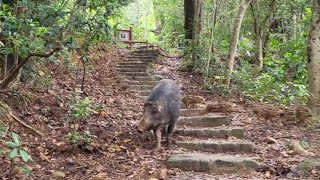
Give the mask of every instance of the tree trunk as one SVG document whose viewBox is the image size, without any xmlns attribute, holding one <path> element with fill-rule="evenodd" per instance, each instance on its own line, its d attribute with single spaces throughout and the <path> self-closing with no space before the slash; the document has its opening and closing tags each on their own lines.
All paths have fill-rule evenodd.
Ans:
<svg viewBox="0 0 320 180">
<path fill-rule="evenodd" d="M 209 71 L 211 58 L 211 54 L 215 53 L 213 51 L 213 45 L 214 31 L 214 27 L 216 23 L 217 11 L 217 5 L 216 0 L 212 0 L 213 6 L 214 6 L 212 14 L 211 23 L 212 23 L 211 27 L 210 36 L 210 43 L 209 47 L 208 58 L 206 62 L 206 66 L 205 73 L 204 81 L 206 84 L 207 79 L 209 75 Z"/>
<path fill-rule="evenodd" d="M 319 0 L 313 0 L 313 12 L 312 19 L 310 25 L 309 33 L 307 43 L 307 49 L 308 63 L 307 67 L 308 69 L 309 91 L 310 95 L 308 104 L 313 116 L 313 120 L 318 123 L 320 120 L 320 4 Z"/>
<path fill-rule="evenodd" d="M 195 11 L 194 22 L 193 29 L 194 27 L 193 34 L 193 39 L 197 39 L 197 35 L 198 36 L 202 35 L 203 31 L 204 22 L 203 13 L 203 0 L 194 0 L 195 2 Z"/>
<path fill-rule="evenodd" d="M 234 26 L 232 36 L 231 43 L 229 49 L 227 66 L 226 71 L 226 78 L 225 83 L 227 86 L 228 87 L 230 86 L 231 74 L 232 76 L 234 61 L 236 53 L 238 40 L 240 32 L 241 26 L 246 10 L 251 2 L 253 1 L 251 0 L 243 0 L 243 1 L 240 5 L 237 16 L 234 22 Z"/>
<path fill-rule="evenodd" d="M 184 0 L 184 4 L 185 20 L 185 26 L 184 24 L 185 32 L 185 38 L 188 39 L 192 39 L 193 37 L 193 31 L 195 12 L 195 0 Z"/>
<path fill-rule="evenodd" d="M 257 34 L 257 52 L 258 66 L 261 71 L 263 67 L 263 58 L 264 60 L 263 51 L 263 35 L 261 31 L 262 31 L 259 27 L 259 32 Z"/>
<path fill-rule="evenodd" d="M 0 67 L 1 65 L 1 75 L 0 80 L 2 80 L 6 78 L 7 72 L 7 58 L 8 57 L 5 56 L 1 57 L 1 62 Z"/>
</svg>

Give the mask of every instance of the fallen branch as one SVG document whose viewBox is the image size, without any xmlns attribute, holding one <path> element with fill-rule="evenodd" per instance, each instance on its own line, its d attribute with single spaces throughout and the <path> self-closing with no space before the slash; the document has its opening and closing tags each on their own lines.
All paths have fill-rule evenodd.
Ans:
<svg viewBox="0 0 320 180">
<path fill-rule="evenodd" d="M 10 117 L 8 118 L 11 118 L 20 124 L 24 127 L 28 129 L 33 133 L 36 135 L 42 136 L 40 137 L 42 138 L 43 136 L 44 135 L 29 125 L 20 120 L 19 118 L 12 114 L 13 113 L 9 111 L 9 114 L 6 115 Z"/>
</svg>

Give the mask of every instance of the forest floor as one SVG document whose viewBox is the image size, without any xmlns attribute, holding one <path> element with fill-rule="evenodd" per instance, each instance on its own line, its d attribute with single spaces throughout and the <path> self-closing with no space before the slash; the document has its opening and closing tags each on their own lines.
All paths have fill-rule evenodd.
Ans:
<svg viewBox="0 0 320 180">
<path fill-rule="evenodd" d="M 243 108 L 237 96 L 224 98 L 213 90 L 209 92 L 201 87 L 201 77 L 177 70 L 181 61 L 177 59 L 165 59 L 157 62 L 156 72 L 164 77 L 175 79 L 180 84 L 183 94 L 195 94 L 204 96 L 207 101 L 228 101 L 234 103 L 238 110 L 230 115 L 232 123 L 246 128 L 246 139 L 250 140 L 256 144 L 255 154 L 260 157 L 260 161 L 263 165 L 259 172 L 238 175 L 226 174 L 225 175 L 181 172 L 177 169 L 166 169 L 165 160 L 178 149 L 172 144 L 159 153 L 153 150 L 154 139 L 151 133 L 139 134 L 136 130 L 136 124 L 142 114 L 143 99 L 136 94 L 131 92 L 126 85 L 121 83 L 120 78 L 115 70 L 115 66 L 127 52 L 123 49 L 115 47 L 108 47 L 101 45 L 91 53 L 91 64 L 87 66 L 87 71 L 85 79 L 83 96 L 88 97 L 92 100 L 92 112 L 90 116 L 81 120 L 73 121 L 71 108 L 74 104 L 74 91 L 81 88 L 82 72 L 82 66 L 74 59 L 74 64 L 61 62 L 54 64 L 49 63 L 38 72 L 33 80 L 16 86 L 17 90 L 15 95 L 4 93 L 0 93 L 0 98 L 12 108 L 16 116 L 43 134 L 42 138 L 32 133 L 20 125 L 14 122 L 9 123 L 10 130 L 18 133 L 22 143 L 21 147 L 31 155 L 32 161 L 24 164 L 21 159 L 9 160 L 7 155 L 0 155 L 0 179 L 9 179 L 13 176 L 17 179 L 93 179 L 97 180 L 108 179 L 185 179 L 192 176 L 197 176 L 201 179 L 313 179 L 320 178 L 320 171 L 313 170 L 306 173 L 295 173 L 291 171 L 292 166 L 304 160 L 306 156 L 294 154 L 288 147 L 289 141 L 294 140 L 310 139 L 314 140 L 320 137 L 306 135 L 301 127 L 290 125 L 286 126 L 277 123 L 277 117 L 270 122 L 258 118 Z M 69 133 L 76 130 L 81 131 L 89 131 L 93 135 L 91 143 L 86 144 L 73 144 L 64 137 Z M 22 171 L 17 168 L 10 172 L 11 168 L 20 166 L 28 166 L 33 169 L 30 176 L 25 176 Z M 0 149 L 4 148 L 5 140 L 10 139 L 10 134 L 4 133 L 0 141 Z M 319 153 L 319 148 L 309 149 L 315 154 Z M 180 138 L 175 134 L 173 138 Z M 49 82 L 47 76 L 51 77 Z M 270 143 L 271 138 L 274 142 Z"/>
</svg>

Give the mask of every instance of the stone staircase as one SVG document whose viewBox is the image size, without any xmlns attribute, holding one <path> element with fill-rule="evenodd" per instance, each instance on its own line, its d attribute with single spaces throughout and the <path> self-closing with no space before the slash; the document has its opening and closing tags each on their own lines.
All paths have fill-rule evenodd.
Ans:
<svg viewBox="0 0 320 180">
<path fill-rule="evenodd" d="M 178 123 L 174 133 L 175 137 L 177 135 L 179 140 L 176 142 L 176 146 L 182 150 L 168 158 L 167 163 L 168 168 L 178 168 L 184 171 L 189 171 L 213 173 L 238 173 L 254 171 L 260 167 L 256 157 L 253 156 L 254 148 L 254 144 L 245 140 L 244 141 L 245 131 L 243 127 L 235 127 L 231 125 L 231 120 L 226 116 L 211 114 L 203 116 L 201 115 L 202 109 L 182 109 Z M 152 75 L 148 73 L 148 69 L 152 68 L 152 63 L 158 56 L 158 52 L 155 50 L 140 50 L 136 51 L 133 51 L 129 56 L 125 58 L 123 62 L 119 63 L 117 67 L 120 74 L 124 76 L 125 82 L 128 83 L 130 89 L 137 92 L 140 96 L 148 96 L 157 81 Z"/>
</svg>

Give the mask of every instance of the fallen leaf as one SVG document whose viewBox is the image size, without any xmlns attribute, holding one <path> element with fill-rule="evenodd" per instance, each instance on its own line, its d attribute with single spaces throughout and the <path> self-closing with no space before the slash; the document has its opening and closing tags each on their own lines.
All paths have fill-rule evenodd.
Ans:
<svg viewBox="0 0 320 180">
<path fill-rule="evenodd" d="M 163 180 L 167 179 L 167 170 L 168 169 L 164 168 L 160 170 L 158 178 L 161 180 Z"/>
<path fill-rule="evenodd" d="M 99 173 L 91 178 L 93 179 L 91 180 L 105 180 L 107 176 L 107 174 L 105 173 Z"/>
<path fill-rule="evenodd" d="M 54 178 L 60 179 L 64 179 L 66 177 L 65 173 L 60 171 L 54 170 L 52 170 L 52 174 Z"/>
<path fill-rule="evenodd" d="M 266 171 L 265 173 L 265 177 L 269 178 L 271 176 L 270 171 Z"/>
</svg>

